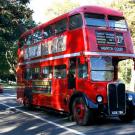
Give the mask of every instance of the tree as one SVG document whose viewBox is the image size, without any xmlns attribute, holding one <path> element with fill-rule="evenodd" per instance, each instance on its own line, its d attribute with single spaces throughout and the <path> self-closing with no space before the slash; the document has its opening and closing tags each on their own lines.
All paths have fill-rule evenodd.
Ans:
<svg viewBox="0 0 135 135">
<path fill-rule="evenodd" d="M 16 72 L 15 67 L 16 69 L 17 59 L 17 41 L 19 38 L 19 37 L 23 32 L 32 27 L 35 26 L 35 22 L 32 19 L 32 10 L 30 10 L 27 6 L 27 2 L 28 4 L 29 0 L 0 0 L 0 62 L 0 77 L 4 75 L 11 74 L 15 75 Z"/>
<path fill-rule="evenodd" d="M 48 20 L 52 19 L 67 12 L 68 12 L 73 9 L 77 7 L 79 7 L 79 3 L 75 2 L 73 2 L 70 0 L 63 0 L 63 2 L 59 1 L 55 1 L 53 5 L 50 5 L 52 6 L 48 8 L 45 12 L 45 16 L 47 16 Z"/>
<path fill-rule="evenodd" d="M 124 14 L 124 16 L 125 16 L 129 27 L 131 32 L 131 35 L 135 46 L 135 0 L 116 0 L 118 1 L 114 1 L 111 5 L 111 7 L 121 10 Z M 128 61 L 126 61 L 120 64 L 121 69 L 120 70 L 120 75 L 122 79 L 123 77 L 124 81 L 124 82 L 129 83 L 131 82 L 130 87 L 133 90 L 135 90 L 134 88 L 135 84 L 135 72 L 133 68 L 133 61 L 132 63 L 129 59 Z M 125 65 L 126 65 L 126 68 L 122 67 Z"/>
<path fill-rule="evenodd" d="M 111 4 L 111 7 L 121 10 L 124 14 L 124 15 L 126 18 L 128 25 L 130 29 L 132 38 L 135 44 L 135 1 L 133 0 L 117 0 L 115 1 Z"/>
</svg>

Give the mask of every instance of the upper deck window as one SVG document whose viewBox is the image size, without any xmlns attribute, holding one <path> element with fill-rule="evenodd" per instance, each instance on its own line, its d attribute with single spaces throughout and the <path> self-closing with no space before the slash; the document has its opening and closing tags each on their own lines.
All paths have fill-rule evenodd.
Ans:
<svg viewBox="0 0 135 135">
<path fill-rule="evenodd" d="M 41 31 L 37 30 L 39 31 L 34 32 L 33 37 L 33 42 L 36 43 L 42 40 L 42 31 Z"/>
<path fill-rule="evenodd" d="M 75 14 L 77 15 L 70 16 L 69 21 L 69 28 L 70 30 L 75 29 L 81 27 L 83 23 L 82 18 L 80 14 Z"/>
<path fill-rule="evenodd" d="M 100 27 L 106 27 L 105 15 L 99 14 L 90 13 L 86 13 L 85 12 L 84 17 L 85 15 L 86 25 L 93 27 L 91 26 Z"/>
<path fill-rule="evenodd" d="M 67 19 L 63 19 L 63 20 L 56 22 L 55 27 L 54 25 L 55 29 L 55 34 L 57 34 L 61 33 L 65 31 L 67 27 Z"/>
<path fill-rule="evenodd" d="M 32 35 L 28 35 L 26 39 L 26 45 L 31 45 L 33 42 Z"/>
<path fill-rule="evenodd" d="M 52 25 L 48 25 L 50 26 L 45 27 L 43 32 L 43 36 L 45 39 L 48 38 L 54 34 L 53 32 Z"/>
<path fill-rule="evenodd" d="M 127 29 L 127 25 L 125 20 L 124 17 L 112 16 L 108 16 L 109 23 L 109 27 L 117 29 Z"/>
</svg>

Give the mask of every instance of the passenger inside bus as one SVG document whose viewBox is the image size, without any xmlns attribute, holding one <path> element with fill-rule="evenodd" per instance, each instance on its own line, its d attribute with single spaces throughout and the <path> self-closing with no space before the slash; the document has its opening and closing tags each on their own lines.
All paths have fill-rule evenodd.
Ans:
<svg viewBox="0 0 135 135">
<path fill-rule="evenodd" d="M 75 89 L 76 87 L 76 71 L 75 73 L 76 65 L 76 59 L 72 59 L 74 58 L 70 59 L 70 64 L 68 76 L 68 89 Z"/>
</svg>

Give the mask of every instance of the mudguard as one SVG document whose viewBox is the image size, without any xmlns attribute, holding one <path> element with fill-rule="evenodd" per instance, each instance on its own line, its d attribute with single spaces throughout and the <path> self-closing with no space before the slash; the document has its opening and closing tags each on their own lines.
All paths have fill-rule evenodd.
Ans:
<svg viewBox="0 0 135 135">
<path fill-rule="evenodd" d="M 127 91 L 126 92 L 126 101 L 128 106 L 133 107 L 135 108 L 135 92 Z M 132 95 L 133 98 L 132 101 L 129 101 L 128 98 L 129 95 Z"/>
<path fill-rule="evenodd" d="M 73 101 L 75 97 L 82 97 L 83 98 L 85 102 L 88 107 L 89 108 L 94 109 L 98 109 L 98 104 L 96 104 L 85 95 L 84 93 L 80 92 L 76 92 L 72 95 L 71 99 L 71 103 Z"/>
</svg>

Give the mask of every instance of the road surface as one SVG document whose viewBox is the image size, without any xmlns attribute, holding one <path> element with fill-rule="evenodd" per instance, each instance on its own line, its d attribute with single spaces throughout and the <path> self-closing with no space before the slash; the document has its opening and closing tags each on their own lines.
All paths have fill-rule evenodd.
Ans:
<svg viewBox="0 0 135 135">
<path fill-rule="evenodd" d="M 119 119 L 115 118 L 111 119 L 101 120 L 97 122 L 93 125 L 85 126 L 79 126 L 74 122 L 70 121 L 68 117 L 66 115 L 52 112 L 47 112 L 43 109 L 39 109 L 29 110 L 20 105 L 16 102 L 16 91 L 15 89 L 7 88 L 8 89 L 4 89 L 4 93 L 0 94 L 0 135 L 99 135 L 119 135 L 128 134 L 135 135 L 135 121 L 134 121 L 130 123 L 122 123 Z"/>
</svg>

